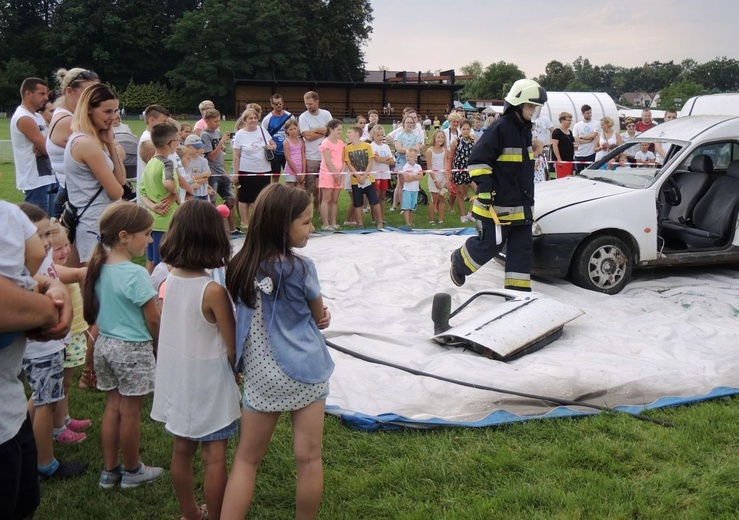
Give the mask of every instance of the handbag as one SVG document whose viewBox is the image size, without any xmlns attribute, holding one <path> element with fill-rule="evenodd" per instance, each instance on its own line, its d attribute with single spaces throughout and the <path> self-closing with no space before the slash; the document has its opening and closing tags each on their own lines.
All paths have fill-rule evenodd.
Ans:
<svg viewBox="0 0 739 520">
<path fill-rule="evenodd" d="M 67 231 L 68 238 L 70 243 L 74 243 L 76 236 L 76 229 L 79 221 L 95 199 L 99 196 L 103 189 L 101 186 L 78 215 L 78 210 L 68 199 L 64 204 L 62 212 L 59 221 L 60 225 Z"/>
<path fill-rule="evenodd" d="M 268 143 L 265 136 L 263 128 L 260 126 L 260 130 L 262 134 L 265 145 L 264 151 L 265 159 L 269 162 L 270 162 L 275 159 L 275 155 L 274 150 L 271 149 L 267 147 Z"/>
</svg>

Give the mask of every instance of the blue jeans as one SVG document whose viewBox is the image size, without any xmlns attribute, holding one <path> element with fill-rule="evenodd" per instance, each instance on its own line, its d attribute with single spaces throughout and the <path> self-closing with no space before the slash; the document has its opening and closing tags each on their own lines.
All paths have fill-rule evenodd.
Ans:
<svg viewBox="0 0 739 520">
<path fill-rule="evenodd" d="M 44 186 L 34 189 L 24 191 L 24 202 L 30 203 L 38 206 L 45 211 L 48 216 L 53 216 L 54 200 L 56 197 L 56 184 L 52 184 L 50 185 Z"/>
<path fill-rule="evenodd" d="M 58 191 L 54 199 L 53 206 L 52 216 L 58 219 L 60 218 L 63 211 L 64 205 L 68 201 L 68 196 L 67 189 L 59 186 Z"/>
<path fill-rule="evenodd" d="M 160 244 L 165 232 L 159 231 L 152 231 L 151 235 L 153 240 L 154 241 L 147 246 L 146 256 L 147 260 L 153 262 L 154 266 L 158 265 L 161 261 L 160 250 Z"/>
</svg>

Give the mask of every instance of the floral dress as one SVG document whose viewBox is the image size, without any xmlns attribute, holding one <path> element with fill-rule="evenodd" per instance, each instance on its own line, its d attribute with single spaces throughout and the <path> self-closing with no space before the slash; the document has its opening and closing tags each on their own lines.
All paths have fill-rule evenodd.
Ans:
<svg viewBox="0 0 739 520">
<path fill-rule="evenodd" d="M 454 184 L 459 185 L 468 184 L 472 181 L 467 168 L 471 151 L 475 141 L 470 137 L 460 137 L 457 141 L 457 145 L 454 156 L 453 167 L 456 170 L 464 170 L 462 171 L 454 171 L 452 176 Z"/>
</svg>

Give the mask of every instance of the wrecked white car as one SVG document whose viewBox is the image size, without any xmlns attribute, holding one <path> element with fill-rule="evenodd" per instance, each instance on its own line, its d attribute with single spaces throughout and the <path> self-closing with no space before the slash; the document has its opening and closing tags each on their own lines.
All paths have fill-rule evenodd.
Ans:
<svg viewBox="0 0 739 520">
<path fill-rule="evenodd" d="M 579 174 L 536 185 L 533 232 L 534 236 L 532 275 L 569 276 L 578 286 L 613 295 L 623 289 L 635 268 L 680 265 L 701 265 L 739 262 L 738 212 L 739 208 L 739 117 L 713 116 L 690 116 L 660 124 L 621 146 Z M 640 142 L 660 143 L 667 151 L 663 166 L 638 166 L 616 161 L 624 150 Z"/>
</svg>

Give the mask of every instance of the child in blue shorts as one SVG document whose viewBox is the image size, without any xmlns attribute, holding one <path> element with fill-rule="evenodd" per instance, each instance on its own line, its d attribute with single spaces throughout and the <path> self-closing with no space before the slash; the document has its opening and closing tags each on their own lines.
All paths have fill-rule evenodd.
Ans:
<svg viewBox="0 0 739 520">
<path fill-rule="evenodd" d="M 86 468 L 86 463 L 68 463 L 57 460 L 54 454 L 53 424 L 57 403 L 64 399 L 63 370 L 65 344 L 59 340 L 49 341 L 28 341 L 23 358 L 23 369 L 32 392 L 29 407 L 38 456 L 37 467 L 39 476 L 42 480 L 51 477 L 66 478 L 75 477 L 83 474 Z M 46 252 L 46 256 L 38 270 L 38 274 L 53 279 L 59 278 L 54 266 L 51 249 L 52 243 L 51 239 L 50 220 L 44 211 L 35 205 L 24 203 L 19 206 L 36 227 Z M 79 442 L 85 439 L 85 434 L 69 431 L 64 426 L 58 433 L 70 442 Z"/>
<path fill-rule="evenodd" d="M 405 182 L 403 186 L 402 193 L 401 212 L 403 213 L 406 224 L 409 228 L 412 227 L 412 214 L 415 210 L 417 205 L 418 194 L 420 187 L 420 180 L 424 175 L 422 168 L 416 161 L 417 157 L 417 152 L 415 148 L 408 148 L 406 152 L 406 162 L 401 171 Z"/>
</svg>

